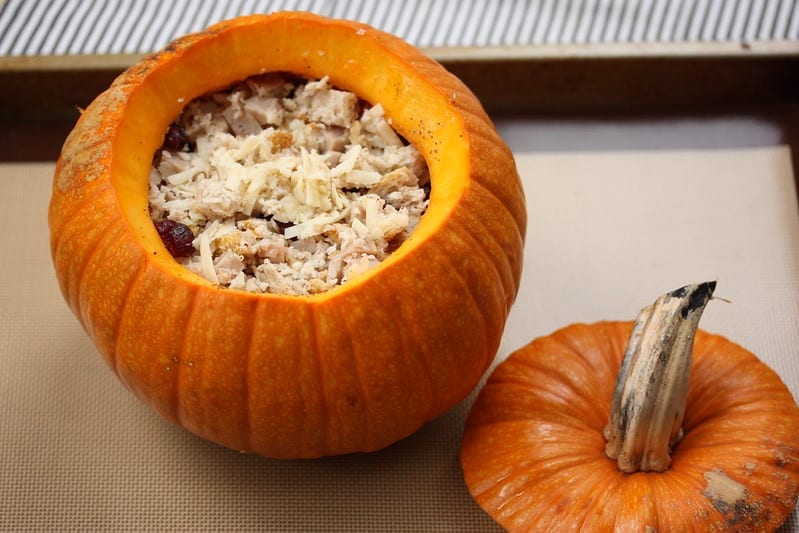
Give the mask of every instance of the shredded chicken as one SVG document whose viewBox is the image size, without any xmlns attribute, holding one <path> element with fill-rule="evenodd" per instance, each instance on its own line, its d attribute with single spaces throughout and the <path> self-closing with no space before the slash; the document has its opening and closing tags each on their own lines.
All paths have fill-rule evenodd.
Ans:
<svg viewBox="0 0 799 533">
<path fill-rule="evenodd" d="M 282 74 L 269 74 L 248 79 L 230 89 L 193 100 L 177 118 L 155 158 L 150 178 L 150 210 L 153 221 L 168 219 L 189 227 L 194 235 L 192 256 L 176 260 L 219 286 L 249 291 L 299 295 L 323 292 L 345 282 L 379 264 L 411 234 L 428 206 L 429 181 L 425 159 L 393 130 L 380 105 L 369 106 L 352 93 L 333 88 L 326 79 L 309 81 Z"/>
</svg>

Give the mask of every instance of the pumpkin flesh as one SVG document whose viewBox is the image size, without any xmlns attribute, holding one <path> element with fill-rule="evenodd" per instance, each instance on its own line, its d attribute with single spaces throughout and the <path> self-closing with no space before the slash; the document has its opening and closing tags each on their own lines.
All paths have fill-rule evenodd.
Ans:
<svg viewBox="0 0 799 533">
<path fill-rule="evenodd" d="M 695 338 L 691 376 L 683 426 L 684 436 L 674 449 L 670 468 L 662 472 L 623 473 L 605 454 L 603 430 L 609 419 L 615 381 L 632 328 L 632 322 L 602 322 L 597 324 L 568 326 L 517 351 L 496 369 L 477 399 L 467 421 L 461 457 L 466 482 L 477 502 L 503 526 L 512 531 L 564 531 L 655 530 L 659 531 L 714 530 L 769 531 L 776 529 L 793 510 L 799 489 L 799 409 L 781 379 L 747 350 L 717 335 L 698 330 Z"/>
<path fill-rule="evenodd" d="M 303 14 L 283 13 L 235 19 L 179 40 L 128 70 L 85 111 L 65 144 L 57 166 L 49 215 L 53 261 L 63 295 L 112 368 L 126 385 L 164 417 L 227 447 L 277 457 L 308 457 L 379 449 L 411 433 L 467 395 L 495 355 L 507 313 L 519 287 L 525 221 L 524 196 L 512 156 L 474 96 L 442 67 L 402 41 L 362 25 Z M 331 83 L 385 109 L 395 129 L 421 152 L 428 165 L 432 186 L 430 206 L 411 237 L 381 264 L 343 286 L 309 297 L 282 297 L 221 290 L 179 265 L 168 253 L 149 217 L 146 176 L 168 125 L 188 101 L 256 74 L 279 71 L 315 78 L 329 77 Z"/>
</svg>

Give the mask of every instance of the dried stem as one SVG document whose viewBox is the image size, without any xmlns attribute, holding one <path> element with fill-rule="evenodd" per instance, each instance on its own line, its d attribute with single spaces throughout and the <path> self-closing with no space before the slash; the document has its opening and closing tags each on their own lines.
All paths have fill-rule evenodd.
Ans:
<svg viewBox="0 0 799 533">
<path fill-rule="evenodd" d="M 617 380 L 611 407 L 610 421 L 604 432 L 607 456 L 617 461 L 619 469 L 629 473 L 639 471 L 665 471 L 669 466 L 671 449 L 682 437 L 682 425 L 687 397 L 692 357 L 693 342 L 701 315 L 716 286 L 715 281 L 686 286 L 661 296 L 651 305 L 643 309 L 636 320 Z"/>
</svg>

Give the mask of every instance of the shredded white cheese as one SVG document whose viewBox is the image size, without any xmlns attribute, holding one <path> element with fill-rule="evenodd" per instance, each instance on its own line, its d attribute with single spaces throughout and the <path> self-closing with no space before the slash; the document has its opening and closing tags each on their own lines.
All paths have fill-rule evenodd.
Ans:
<svg viewBox="0 0 799 533">
<path fill-rule="evenodd" d="M 380 104 L 370 107 L 351 93 L 333 88 L 326 79 L 308 81 L 281 74 L 269 74 L 251 78 L 230 89 L 197 99 L 187 105 L 174 126 L 188 141 L 182 146 L 166 146 L 157 153 L 150 180 L 150 208 L 153 221 L 168 219 L 187 225 L 195 235 L 193 256 L 177 259 L 188 268 L 220 286 L 249 291 L 288 294 L 309 294 L 322 292 L 351 279 L 382 261 L 410 235 L 428 206 L 428 171 L 422 156 L 394 131 Z"/>
<path fill-rule="evenodd" d="M 208 233 L 202 232 L 199 238 L 199 245 L 201 272 L 205 278 L 218 285 L 219 281 L 213 264 L 213 260 L 209 242 Z"/>
</svg>

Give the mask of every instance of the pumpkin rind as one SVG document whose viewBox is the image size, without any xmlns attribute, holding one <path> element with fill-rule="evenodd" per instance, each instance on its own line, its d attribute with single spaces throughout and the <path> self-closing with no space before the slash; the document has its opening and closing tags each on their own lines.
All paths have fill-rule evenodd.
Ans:
<svg viewBox="0 0 799 533">
<path fill-rule="evenodd" d="M 661 531 L 772 531 L 782 524 L 795 505 L 799 488 L 799 409 L 789 391 L 777 375 L 747 350 L 720 336 L 698 330 L 694 344 L 692 374 L 683 426 L 685 436 L 673 451 L 671 467 L 663 472 L 624 473 L 606 455 L 603 429 L 608 420 L 615 381 L 632 327 L 632 322 L 605 322 L 570 326 L 535 341 L 514 353 L 493 372 L 469 413 L 460 457 L 467 486 L 481 507 L 509 531 L 569 531 L 652 530 Z M 727 487 L 744 488 L 742 497 L 732 501 Z"/>
<path fill-rule="evenodd" d="M 134 393 L 168 419 L 208 439 L 235 449 L 276 457 L 310 457 L 380 449 L 408 435 L 467 396 L 495 355 L 507 315 L 519 287 L 526 216 L 524 197 L 514 160 L 474 95 L 442 67 L 403 41 L 364 25 L 301 13 L 279 13 L 238 18 L 180 39 L 126 71 L 86 109 L 66 141 L 56 167 L 49 216 L 52 255 L 61 292 L 112 368 Z M 343 286 L 309 297 L 283 297 L 220 289 L 180 266 L 167 252 L 149 218 L 147 199 L 148 167 L 169 123 L 190 99 L 266 71 L 286 71 L 313 78 L 328 76 L 333 85 L 383 106 L 395 129 L 421 152 L 429 166 L 432 185 L 430 207 L 411 237 L 379 266 Z"/>
</svg>

